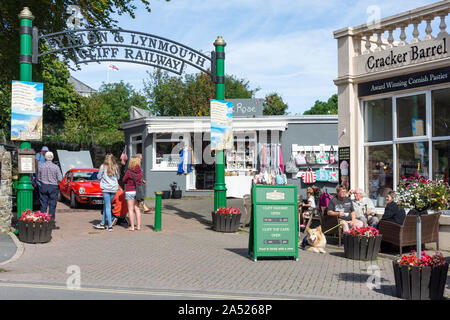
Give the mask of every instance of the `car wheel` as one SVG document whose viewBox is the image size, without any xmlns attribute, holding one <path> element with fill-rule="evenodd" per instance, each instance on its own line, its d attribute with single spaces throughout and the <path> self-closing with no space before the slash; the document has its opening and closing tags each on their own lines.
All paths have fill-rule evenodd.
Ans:
<svg viewBox="0 0 450 320">
<path fill-rule="evenodd" d="M 76 208 L 77 206 L 76 197 L 75 199 L 75 195 L 72 190 L 70 200 L 70 207 L 72 208 Z"/>
</svg>

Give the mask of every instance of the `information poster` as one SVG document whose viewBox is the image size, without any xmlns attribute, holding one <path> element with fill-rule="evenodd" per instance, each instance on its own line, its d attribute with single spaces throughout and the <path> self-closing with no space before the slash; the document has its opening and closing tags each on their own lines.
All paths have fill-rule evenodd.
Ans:
<svg viewBox="0 0 450 320">
<path fill-rule="evenodd" d="M 211 130 L 211 150 L 223 150 L 232 149 L 234 144 L 233 139 L 232 122 L 233 112 L 232 101 L 216 100 L 210 100 Z"/>
<path fill-rule="evenodd" d="M 11 140 L 27 141 L 34 140 L 41 140 L 42 136 L 42 125 L 43 103 L 43 84 L 39 83 L 22 81 L 12 81 L 11 121 Z"/>
<path fill-rule="evenodd" d="M 350 147 L 341 147 L 338 149 L 339 169 L 339 184 L 345 185 L 349 191 L 350 189 Z"/>
<path fill-rule="evenodd" d="M 253 205 L 251 227 L 249 241 L 249 253 L 256 262 L 258 257 L 293 257 L 298 258 L 298 242 L 297 219 L 297 190 L 296 186 L 278 186 L 254 185 L 252 190 L 253 196 Z"/>
</svg>

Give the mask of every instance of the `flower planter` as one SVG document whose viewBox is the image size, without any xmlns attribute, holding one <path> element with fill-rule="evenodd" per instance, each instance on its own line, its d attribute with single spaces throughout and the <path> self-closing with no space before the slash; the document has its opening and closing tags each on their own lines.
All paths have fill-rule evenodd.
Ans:
<svg viewBox="0 0 450 320">
<path fill-rule="evenodd" d="M 212 212 L 212 214 L 213 230 L 221 232 L 235 232 L 238 230 L 240 223 L 241 214 L 217 214 L 219 213 Z"/>
<path fill-rule="evenodd" d="M 171 194 L 173 199 L 180 199 L 182 196 L 182 190 L 173 190 Z"/>
<path fill-rule="evenodd" d="M 171 191 L 169 190 L 164 190 L 166 191 L 162 191 L 162 199 L 169 199 L 171 194 Z"/>
<path fill-rule="evenodd" d="M 432 267 L 426 266 L 422 267 L 416 266 L 400 265 L 397 261 L 393 261 L 393 265 L 397 297 L 409 300 L 439 300 L 443 298 L 444 289 L 447 280 L 448 264 Z"/>
<path fill-rule="evenodd" d="M 345 257 L 350 259 L 357 260 L 375 260 L 380 249 L 382 235 L 380 235 L 373 237 L 357 236 L 345 234 L 343 236 L 344 249 L 344 253 Z"/>
<path fill-rule="evenodd" d="M 19 236 L 19 240 L 26 243 L 45 243 L 51 241 L 51 234 L 53 229 L 54 221 L 42 222 L 23 221 L 19 220 L 18 223 Z"/>
</svg>

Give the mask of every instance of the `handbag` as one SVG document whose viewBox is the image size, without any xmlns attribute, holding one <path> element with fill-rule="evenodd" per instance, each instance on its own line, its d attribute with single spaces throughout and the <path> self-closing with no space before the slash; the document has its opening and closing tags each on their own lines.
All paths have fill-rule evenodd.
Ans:
<svg viewBox="0 0 450 320">
<path fill-rule="evenodd" d="M 123 165 L 125 165 L 128 159 L 127 152 L 127 147 L 125 146 L 122 153 L 120 157 L 121 163 Z"/>
<path fill-rule="evenodd" d="M 304 172 L 302 178 L 303 178 L 303 182 L 308 184 L 313 183 L 315 183 L 317 179 L 316 178 L 316 172 L 312 171 L 311 167 L 310 169 L 309 167 L 309 171 Z"/>
<path fill-rule="evenodd" d="M 332 164 L 336 164 L 337 162 L 337 158 L 335 154 L 335 152 L 333 146 L 331 146 L 329 153 L 329 162 L 327 163 Z"/>
<path fill-rule="evenodd" d="M 294 173 L 294 174 L 298 172 L 299 170 L 296 165 L 296 163 L 292 154 L 289 160 L 286 164 L 286 172 L 289 173 Z"/>
<path fill-rule="evenodd" d="M 307 165 L 305 164 L 307 164 L 306 159 L 306 154 L 298 153 L 295 156 L 295 161 L 297 166 Z"/>
<path fill-rule="evenodd" d="M 316 180 L 319 181 L 328 182 L 329 180 L 329 176 L 330 172 L 328 170 L 320 169 L 321 170 L 316 170 Z"/>
<path fill-rule="evenodd" d="M 131 176 L 132 174 L 133 179 L 136 189 L 136 201 L 139 202 L 143 202 L 144 200 L 144 192 L 142 183 L 138 186 L 136 182 L 136 180 L 133 172 L 130 169 Z"/>
<path fill-rule="evenodd" d="M 329 174 L 329 179 L 328 181 L 333 183 L 337 183 L 339 182 L 339 178 L 338 171 L 330 171 Z"/>
<path fill-rule="evenodd" d="M 281 173 L 282 172 L 278 172 L 276 175 L 276 184 L 279 185 L 283 185 L 287 184 L 287 179 L 286 175 Z"/>
<path fill-rule="evenodd" d="M 316 155 L 316 159 L 315 159 L 317 164 L 328 164 L 329 162 L 329 156 L 321 147 L 321 150 L 317 156 Z"/>
<path fill-rule="evenodd" d="M 306 155 L 306 162 L 309 164 L 315 164 L 316 162 L 316 155 L 312 152 L 310 152 L 310 153 Z"/>
</svg>

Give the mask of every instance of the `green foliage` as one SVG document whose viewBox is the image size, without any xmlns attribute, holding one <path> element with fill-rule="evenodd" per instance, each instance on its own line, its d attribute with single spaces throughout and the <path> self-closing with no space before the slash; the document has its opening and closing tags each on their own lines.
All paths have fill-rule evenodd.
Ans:
<svg viewBox="0 0 450 320">
<path fill-rule="evenodd" d="M 215 85 L 209 76 L 203 73 L 191 74 L 187 74 L 183 77 L 171 76 L 166 72 L 157 70 L 152 73 L 148 73 L 149 77 L 144 83 L 144 92 L 150 102 L 150 109 L 153 114 L 160 116 L 208 116 L 210 112 L 210 99 L 215 99 Z M 248 81 L 231 76 L 227 76 L 225 82 L 225 95 L 227 99 L 248 98 L 252 98 L 259 89 L 250 89 Z"/>
<path fill-rule="evenodd" d="M 338 114 L 338 98 L 337 94 L 333 94 L 328 100 L 329 101 L 325 102 L 317 100 L 316 101 L 314 105 L 311 109 L 304 112 L 303 114 L 306 115 L 330 114 Z"/>
<path fill-rule="evenodd" d="M 282 98 L 276 93 L 271 93 L 265 97 L 265 101 L 263 105 L 263 115 L 283 115 L 287 114 L 286 111 L 288 109 L 288 105 L 287 104 L 283 102 Z"/>
</svg>

